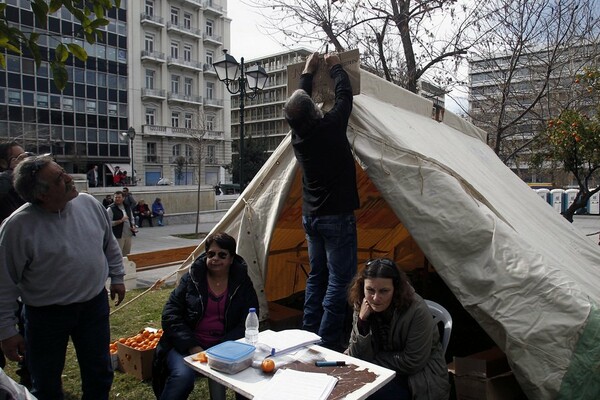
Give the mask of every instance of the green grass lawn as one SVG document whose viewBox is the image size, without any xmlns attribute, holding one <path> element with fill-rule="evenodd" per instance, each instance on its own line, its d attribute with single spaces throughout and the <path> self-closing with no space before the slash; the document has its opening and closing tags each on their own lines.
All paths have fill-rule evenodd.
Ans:
<svg viewBox="0 0 600 400">
<path fill-rule="evenodd" d="M 161 311 L 173 287 L 167 287 L 156 291 L 151 291 L 126 307 L 118 311 L 111 316 L 111 339 L 115 340 L 121 337 L 133 336 L 146 327 L 161 328 Z M 152 389 L 150 381 L 141 382 L 135 378 L 116 370 L 110 398 L 116 400 L 150 400 L 155 398 Z M 71 343 L 69 343 L 65 368 L 63 372 L 63 383 L 66 400 L 81 399 L 80 378 L 79 369 L 74 349 Z M 197 379 L 195 388 L 189 398 L 191 400 L 209 400 L 207 379 Z M 5 372 L 18 382 L 18 377 L 15 372 L 17 364 L 8 360 Z M 127 293 L 126 301 L 133 298 L 144 290 L 134 290 Z M 233 400 L 235 395 L 228 389 L 227 398 Z"/>
</svg>

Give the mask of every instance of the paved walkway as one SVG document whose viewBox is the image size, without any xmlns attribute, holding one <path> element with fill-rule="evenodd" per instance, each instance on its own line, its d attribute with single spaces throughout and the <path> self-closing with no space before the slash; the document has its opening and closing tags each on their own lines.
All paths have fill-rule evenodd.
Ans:
<svg viewBox="0 0 600 400">
<path fill-rule="evenodd" d="M 196 239 L 189 239 L 179 238 L 173 235 L 178 234 L 195 233 L 195 224 L 183 224 L 181 225 L 172 225 L 160 227 L 156 226 L 152 228 L 148 227 L 141 228 L 137 236 L 133 239 L 132 254 L 197 245 L 200 241 Z M 179 266 L 171 266 L 138 272 L 137 277 L 136 288 L 146 288 L 151 286 L 159 279 L 161 279 L 177 270 Z M 600 231 L 600 216 L 575 216 L 573 224 L 585 234 L 588 234 Z M 214 227 L 215 223 L 203 223 L 199 225 L 199 232 L 208 232 Z M 175 281 L 175 275 L 166 280 L 167 284 L 173 284 Z"/>
<path fill-rule="evenodd" d="M 182 234 L 195 233 L 196 224 L 184 224 L 180 225 L 174 225 L 147 227 L 140 228 L 138 234 L 133 239 L 131 254 L 143 253 L 147 252 L 198 245 L 201 240 L 180 238 L 173 235 Z M 137 273 L 135 288 L 147 288 L 153 285 L 157 280 L 161 279 L 177 270 L 179 266 L 174 266 L 152 269 Z M 200 223 L 198 231 L 201 233 L 207 233 L 214 227 L 215 223 Z M 172 285 L 175 281 L 174 274 L 165 282 Z"/>
</svg>

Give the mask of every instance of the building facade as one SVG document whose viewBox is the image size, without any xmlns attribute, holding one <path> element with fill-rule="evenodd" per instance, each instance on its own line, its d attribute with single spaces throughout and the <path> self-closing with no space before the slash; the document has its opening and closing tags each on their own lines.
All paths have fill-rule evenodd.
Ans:
<svg viewBox="0 0 600 400">
<path fill-rule="evenodd" d="M 62 92 L 55 87 L 48 63 L 43 61 L 40 68 L 36 68 L 33 58 L 26 54 L 21 56 L 6 52 L 7 70 L 0 69 L 0 140 L 16 140 L 28 150 L 39 154 L 52 153 L 60 164 L 70 173 L 84 173 L 93 165 L 118 164 L 127 166 L 130 155 L 129 144 L 119 133 L 127 130 L 129 109 L 127 88 L 129 84 L 127 37 L 128 24 L 127 3 L 123 1 L 120 9 L 113 9 L 108 13 L 109 25 L 104 28 L 103 38 L 96 43 L 91 45 L 73 37 L 80 27 L 71 14 L 63 8 L 48 17 L 47 33 L 35 28 L 34 17 L 29 0 L 6 0 L 5 14 L 10 24 L 24 31 L 36 30 L 41 33 L 39 43 L 42 58 L 47 59 L 58 45 L 57 36 L 64 42 L 72 41 L 85 48 L 88 54 L 86 63 L 70 58 L 67 64 L 69 81 Z M 101 181 L 112 180 L 110 169 L 102 168 Z"/>
<path fill-rule="evenodd" d="M 212 63 L 222 58 L 222 49 L 228 48 L 230 20 L 226 16 L 226 0 L 131 0 L 129 13 L 131 20 L 129 32 L 130 71 L 131 75 L 129 90 L 131 126 L 137 131 L 134 143 L 134 161 L 139 167 L 138 176 L 142 185 L 155 185 L 162 177 L 176 184 L 202 184 L 213 185 L 230 180 L 225 168 L 231 163 L 230 107 L 229 96 L 213 69 Z"/>
<path fill-rule="evenodd" d="M 531 169 L 529 163 L 532 153 L 530 142 L 545 129 L 547 120 L 559 115 L 562 110 L 578 103 L 582 105 L 574 88 L 576 75 L 582 72 L 584 66 L 598 64 L 598 45 L 581 45 L 557 50 L 556 53 L 550 50 L 537 50 L 520 55 L 516 61 L 512 54 L 469 60 L 469 113 L 471 121 L 488 133 L 488 143 L 493 149 L 497 143 L 496 135 L 500 126 L 502 141 L 499 156 L 524 182 L 552 182 L 559 186 L 566 186 L 575 184 L 567 174 L 563 173 L 559 166 L 548 163 L 541 169 Z"/>
</svg>

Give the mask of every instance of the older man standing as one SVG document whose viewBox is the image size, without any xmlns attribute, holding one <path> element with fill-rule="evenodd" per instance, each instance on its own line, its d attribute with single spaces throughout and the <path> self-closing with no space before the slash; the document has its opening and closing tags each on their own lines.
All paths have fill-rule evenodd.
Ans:
<svg viewBox="0 0 600 400">
<path fill-rule="evenodd" d="M 105 288 L 106 278 L 111 277 L 111 298 L 118 296 L 117 305 L 125 298 L 125 288 L 123 281 L 124 271 L 121 254 L 106 211 L 92 196 L 78 193 L 70 176 L 48 156 L 26 158 L 14 170 L 15 189 L 27 203 L 9 217 L 0 228 L 0 344 L 9 360 L 18 361 L 26 357 L 32 378 L 32 393 L 40 400 L 63 398 L 61 379 L 67 343 L 70 336 L 76 350 L 80 369 L 84 399 L 107 399 L 112 384 L 113 374 L 108 347 L 110 342 L 108 297 Z M 16 300 L 20 295 L 25 305 L 25 339 L 17 333 L 15 312 Z"/>
</svg>

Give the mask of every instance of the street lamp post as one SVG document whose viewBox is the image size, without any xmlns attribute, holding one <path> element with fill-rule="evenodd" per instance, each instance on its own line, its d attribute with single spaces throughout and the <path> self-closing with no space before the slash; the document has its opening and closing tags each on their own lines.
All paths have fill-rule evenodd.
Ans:
<svg viewBox="0 0 600 400">
<path fill-rule="evenodd" d="M 268 75 L 262 66 L 256 65 L 245 70 L 244 59 L 242 56 L 240 63 L 224 49 L 224 59 L 212 64 L 219 80 L 224 83 L 227 89 L 232 94 L 240 94 L 240 127 L 239 150 L 239 166 L 240 192 L 244 189 L 243 172 L 244 134 L 244 109 L 246 96 L 251 100 L 257 95 L 258 91 L 263 89 L 268 79 Z M 233 90 L 230 86 L 233 82 L 237 82 L 238 86 L 237 90 Z M 246 84 L 250 90 L 250 94 L 246 90 Z M 238 69 L 241 71 L 238 77 Z"/>
<path fill-rule="evenodd" d="M 131 170 L 131 185 L 136 185 L 135 171 L 134 166 L 134 155 L 133 148 L 134 150 L 133 144 L 134 138 L 135 140 L 136 133 L 135 129 L 131 126 L 126 132 L 122 132 L 123 137 L 130 140 L 130 144 Z"/>
</svg>

